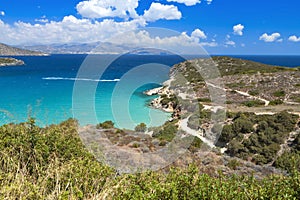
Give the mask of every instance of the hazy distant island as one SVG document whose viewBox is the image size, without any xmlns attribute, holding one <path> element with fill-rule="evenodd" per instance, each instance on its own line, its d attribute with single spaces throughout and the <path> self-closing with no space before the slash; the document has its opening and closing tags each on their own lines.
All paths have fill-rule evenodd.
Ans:
<svg viewBox="0 0 300 200">
<path fill-rule="evenodd" d="M 0 56 L 46 56 L 50 54 L 43 53 L 39 51 L 33 51 L 19 48 L 10 46 L 2 43 L 0 43 Z"/>
<path fill-rule="evenodd" d="M 8 57 L 7 56 L 46 56 L 50 54 L 43 53 L 38 51 L 34 51 L 18 48 L 14 47 L 1 43 L 0 44 L 0 56 L 4 56 L 6 57 L 0 57 L 0 67 L 9 66 L 18 66 L 26 64 L 23 61 L 19 59 Z"/>
</svg>

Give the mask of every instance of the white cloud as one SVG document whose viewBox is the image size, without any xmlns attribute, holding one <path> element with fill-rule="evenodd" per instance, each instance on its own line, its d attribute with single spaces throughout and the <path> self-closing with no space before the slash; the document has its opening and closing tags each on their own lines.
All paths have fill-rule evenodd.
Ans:
<svg viewBox="0 0 300 200">
<path fill-rule="evenodd" d="M 145 20 L 150 22 L 155 21 L 161 19 L 172 20 L 176 19 L 180 19 L 182 16 L 181 12 L 180 12 L 176 6 L 172 5 L 164 5 L 159 3 L 155 3 L 153 2 L 148 10 L 145 10 L 144 13 L 143 17 Z"/>
<path fill-rule="evenodd" d="M 265 33 L 259 37 L 259 40 L 263 40 L 265 42 L 276 42 L 274 41 L 281 42 L 282 40 L 283 39 L 279 39 L 281 35 L 279 34 L 281 33 L 273 33 L 270 35 L 269 35 L 266 33 Z"/>
<path fill-rule="evenodd" d="M 207 37 L 205 33 L 201 30 L 200 29 L 196 29 L 191 33 L 191 37 L 195 39 L 196 42 L 199 42 L 199 39 L 207 39 Z"/>
<path fill-rule="evenodd" d="M 0 15 L 3 16 L 5 16 L 5 12 L 4 11 L 0 11 Z"/>
<path fill-rule="evenodd" d="M 235 32 L 232 32 L 236 35 L 238 35 L 242 36 L 243 34 L 244 26 L 242 24 L 238 24 L 234 26 L 233 27 L 233 31 Z"/>
<path fill-rule="evenodd" d="M 225 42 L 225 46 L 235 46 L 236 43 L 234 41 L 228 40 Z"/>
<path fill-rule="evenodd" d="M 208 5 L 210 5 L 211 4 L 213 0 L 206 0 Z"/>
<path fill-rule="evenodd" d="M 41 18 L 43 19 L 35 19 L 35 22 L 48 23 L 50 21 L 47 19 Z"/>
<path fill-rule="evenodd" d="M 34 45 L 38 44 L 69 43 L 79 43 L 106 42 L 110 42 L 114 41 L 120 43 L 128 42 L 138 44 L 144 44 L 148 46 L 161 47 L 167 47 L 177 49 L 181 49 L 186 52 L 190 52 L 193 48 L 198 51 L 198 47 L 205 46 L 214 47 L 218 45 L 214 40 L 205 42 L 199 41 L 202 39 L 207 39 L 206 33 L 199 29 L 195 29 L 190 35 L 184 32 L 177 35 L 166 37 L 151 36 L 146 32 L 136 31 L 146 26 L 148 22 L 155 21 L 161 19 L 170 20 L 179 19 L 183 16 L 176 6 L 172 5 L 165 5 L 155 2 L 152 3 L 149 9 L 144 11 L 144 15 L 138 16 L 135 9 L 138 5 L 139 0 L 128 0 L 128 5 L 116 0 L 86 0 L 77 4 L 77 10 L 83 17 L 78 18 L 72 15 L 66 16 L 60 21 L 50 21 L 44 16 L 35 20 L 35 23 L 27 23 L 19 21 L 9 25 L 0 19 L 0 42 L 6 43 L 12 45 Z M 117 21 L 112 17 L 119 17 L 124 19 Z M 120 33 L 123 37 L 117 37 Z M 105 18 L 100 20 L 94 18 Z"/>
<path fill-rule="evenodd" d="M 201 43 L 195 42 L 193 38 L 184 32 L 176 34 L 173 33 L 172 36 L 154 36 L 149 33 L 146 28 L 146 30 L 134 31 L 123 34 L 118 35 L 110 40 L 108 41 L 114 44 L 130 47 L 133 49 L 140 48 L 151 48 L 162 49 L 167 50 L 173 53 L 188 54 L 195 54 L 193 55 L 206 54 L 202 46 L 205 46 Z M 206 46 L 210 45 L 215 47 L 215 44 L 211 44 L 207 43 Z"/>
<path fill-rule="evenodd" d="M 289 41 L 294 42 L 300 42 L 300 37 L 298 37 L 294 35 L 292 37 L 291 35 L 288 39 Z"/>
<path fill-rule="evenodd" d="M 83 16 L 83 17 L 92 18 L 96 18 L 115 17 L 126 18 L 130 17 L 134 18 L 138 17 L 138 16 L 135 9 L 138 7 L 138 0 L 127 0 L 126 2 L 118 0 L 87 0 L 85 1 L 79 2 L 76 7 L 79 14 Z"/>
<path fill-rule="evenodd" d="M 214 47 L 218 46 L 218 43 L 214 41 L 210 42 L 201 42 L 200 45 L 203 46 Z"/>
<path fill-rule="evenodd" d="M 198 4 L 196 3 L 201 3 L 201 0 L 166 0 L 169 2 L 173 2 L 182 3 L 186 5 L 187 6 L 192 6 Z"/>
<path fill-rule="evenodd" d="M 1 34 L 0 42 L 11 44 L 34 44 L 69 43 L 74 42 L 83 43 L 103 41 L 108 38 L 113 36 L 119 33 L 135 30 L 140 27 L 145 26 L 144 20 L 138 19 L 122 22 L 116 22 L 112 19 L 106 19 L 100 22 L 97 21 L 93 22 L 88 19 L 78 19 L 72 15 L 64 17 L 62 21 L 51 21 L 47 23 L 43 24 L 33 24 L 21 22 L 17 22 L 12 25 L 5 24 L 4 22 L 0 20 L 0 36 Z"/>
</svg>

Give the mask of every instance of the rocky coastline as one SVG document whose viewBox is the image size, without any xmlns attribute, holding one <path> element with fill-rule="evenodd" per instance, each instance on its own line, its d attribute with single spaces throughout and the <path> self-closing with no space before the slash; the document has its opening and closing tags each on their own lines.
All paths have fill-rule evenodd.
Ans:
<svg viewBox="0 0 300 200">
<path fill-rule="evenodd" d="M 18 66 L 25 65 L 24 61 L 18 59 L 12 58 L 0 58 L 0 67 L 11 66 Z"/>
<path fill-rule="evenodd" d="M 168 121 L 172 121 L 180 118 L 181 110 L 179 106 L 178 106 L 171 100 L 175 93 L 171 88 L 170 90 L 170 83 L 172 80 L 172 78 L 170 78 L 170 79 L 164 82 L 163 85 L 163 86 L 151 89 L 144 92 L 145 95 L 152 96 L 156 95 L 160 96 L 156 98 L 151 101 L 149 105 L 154 108 L 157 109 L 159 109 L 165 112 L 172 113 L 171 117 Z"/>
</svg>

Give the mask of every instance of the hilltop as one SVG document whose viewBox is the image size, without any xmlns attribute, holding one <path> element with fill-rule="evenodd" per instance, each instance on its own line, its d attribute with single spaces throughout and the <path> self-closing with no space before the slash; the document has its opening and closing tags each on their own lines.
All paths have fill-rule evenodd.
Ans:
<svg viewBox="0 0 300 200">
<path fill-rule="evenodd" d="M 28 50 L 23 49 L 14 47 L 1 43 L 0 44 L 0 56 L 44 56 L 48 54 L 46 54 L 41 52 Z"/>
</svg>

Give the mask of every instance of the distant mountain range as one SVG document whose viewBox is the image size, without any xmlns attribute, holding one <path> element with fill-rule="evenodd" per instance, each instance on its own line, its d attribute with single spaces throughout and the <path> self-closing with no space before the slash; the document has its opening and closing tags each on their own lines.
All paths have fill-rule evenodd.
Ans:
<svg viewBox="0 0 300 200">
<path fill-rule="evenodd" d="M 122 54 L 126 53 L 138 55 L 168 55 L 171 53 L 166 51 L 158 49 L 152 48 L 138 48 L 134 46 L 120 45 L 107 42 L 96 42 L 94 43 L 82 43 L 60 44 L 34 45 L 22 45 L 14 47 L 4 44 L 0 43 L 0 55 L 5 56 L 28 55 L 38 55 L 59 54 Z"/>
<path fill-rule="evenodd" d="M 120 45 L 107 42 L 96 42 L 94 43 L 83 43 L 59 44 L 39 45 L 35 45 L 31 46 L 27 45 L 23 46 L 18 46 L 21 48 L 28 49 L 34 51 L 39 51 L 51 54 L 121 54 L 126 53 L 142 55 L 165 55 L 170 53 L 161 50 L 145 48 L 139 48 L 132 46 Z"/>
<path fill-rule="evenodd" d="M 17 56 L 30 55 L 39 56 L 48 55 L 44 53 L 43 53 L 40 51 L 36 51 L 28 50 L 20 48 L 14 47 L 1 43 L 0 44 L 0 56 Z"/>
</svg>

